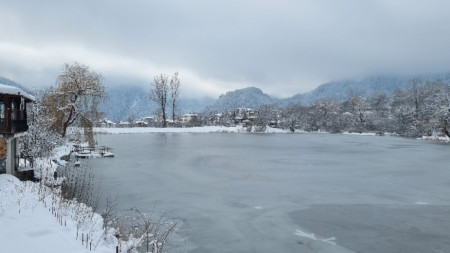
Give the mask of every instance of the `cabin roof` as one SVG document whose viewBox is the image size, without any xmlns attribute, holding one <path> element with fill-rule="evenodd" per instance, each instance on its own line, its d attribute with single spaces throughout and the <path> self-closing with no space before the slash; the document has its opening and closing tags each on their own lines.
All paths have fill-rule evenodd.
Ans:
<svg viewBox="0 0 450 253">
<path fill-rule="evenodd" d="M 17 87 L 12 86 L 3 84 L 0 83 L 0 94 L 17 95 L 23 96 L 24 98 L 28 100 L 33 101 L 35 100 L 35 97 L 25 92 L 21 89 Z"/>
</svg>

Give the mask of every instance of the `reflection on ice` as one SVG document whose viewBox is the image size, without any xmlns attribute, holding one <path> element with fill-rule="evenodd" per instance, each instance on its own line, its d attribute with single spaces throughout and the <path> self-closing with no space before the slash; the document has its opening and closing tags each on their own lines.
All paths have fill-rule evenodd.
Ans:
<svg viewBox="0 0 450 253">
<path fill-rule="evenodd" d="M 168 133 L 155 134 L 105 135 L 99 138 L 100 144 L 114 148 L 116 157 L 112 159 L 95 159 L 89 161 L 102 182 L 103 192 L 119 197 L 120 211 L 135 207 L 143 211 L 152 210 L 183 218 L 183 223 L 176 232 L 185 242 L 178 237 L 171 252 L 350 252 L 346 249 L 364 253 L 429 252 L 432 247 L 450 253 L 450 235 L 450 186 L 449 182 L 450 146 L 417 140 L 389 137 L 342 135 L 289 134 L 277 135 Z"/>
</svg>

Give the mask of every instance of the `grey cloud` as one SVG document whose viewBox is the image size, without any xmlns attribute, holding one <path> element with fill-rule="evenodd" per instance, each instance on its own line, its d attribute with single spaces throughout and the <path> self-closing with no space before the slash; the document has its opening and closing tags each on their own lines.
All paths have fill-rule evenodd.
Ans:
<svg viewBox="0 0 450 253">
<path fill-rule="evenodd" d="M 450 61 L 448 45 L 450 41 L 450 18 L 446 11 L 450 6 L 450 1 L 405 1 L 361 1 L 357 0 L 329 1 L 252 0 L 248 1 L 160 1 L 154 0 L 114 1 L 19 1 L 0 1 L 2 7 L 0 13 L 9 12 L 11 24 L 1 42 L 21 43 L 34 47 L 56 44 L 76 45 L 104 55 L 114 55 L 143 62 L 147 61 L 164 69 L 189 69 L 205 80 L 218 80 L 222 83 L 231 82 L 258 86 L 266 92 L 282 96 L 310 90 L 322 82 L 342 78 L 349 78 L 389 71 L 407 73 L 448 71 Z M 0 63 L 12 71 L 6 60 Z M 154 74 L 155 69 L 148 72 L 149 80 Z M 135 79 L 130 70 L 130 81 Z M 37 78 L 42 78 L 42 74 L 36 73 Z"/>
</svg>

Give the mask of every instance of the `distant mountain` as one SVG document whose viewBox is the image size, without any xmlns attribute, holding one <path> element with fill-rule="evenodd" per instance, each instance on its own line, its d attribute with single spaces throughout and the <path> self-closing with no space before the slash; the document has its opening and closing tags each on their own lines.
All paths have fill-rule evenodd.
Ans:
<svg viewBox="0 0 450 253">
<path fill-rule="evenodd" d="M 196 99 L 190 98 L 180 98 L 180 113 L 184 114 L 189 113 L 197 113 L 201 112 L 208 106 L 212 104 L 215 100 L 214 98 L 210 97 L 204 97 Z"/>
<path fill-rule="evenodd" d="M 279 100 L 272 97 L 262 92 L 262 90 L 258 88 L 252 87 L 240 89 L 233 91 L 228 92 L 222 95 L 213 103 L 209 106 L 205 108 L 205 111 L 219 112 L 241 107 L 252 108 L 257 108 L 262 106 L 272 104 L 279 102 Z"/>
<path fill-rule="evenodd" d="M 0 76 L 0 83 L 3 84 L 13 86 L 21 89 L 27 93 L 33 93 L 30 91 L 31 90 L 27 88 L 22 85 L 15 82 L 7 78 L 3 77 Z"/>
<path fill-rule="evenodd" d="M 181 98 L 179 114 L 205 112 L 221 112 L 236 108 L 243 107 L 255 109 L 265 105 L 278 104 L 287 105 L 292 103 L 296 104 L 311 105 L 316 99 L 327 98 L 334 98 L 342 102 L 354 95 L 369 96 L 375 91 L 380 91 L 384 92 L 388 95 L 392 94 L 397 88 L 406 88 L 410 86 L 413 79 L 416 79 L 423 83 L 430 81 L 441 80 L 450 84 L 450 73 L 439 74 L 405 77 L 381 76 L 371 77 L 359 80 L 350 80 L 331 82 L 323 84 L 312 91 L 306 93 L 300 94 L 284 99 L 278 99 L 266 94 L 259 88 L 252 87 L 230 91 L 221 95 L 216 100 L 207 97 L 198 99 L 193 99 Z M 109 97 L 107 101 L 99 108 L 106 113 L 106 117 L 114 121 L 127 120 L 131 115 L 131 118 L 138 118 L 156 113 L 158 109 L 157 105 L 148 99 L 149 93 L 147 89 L 137 86 L 119 86 L 121 87 L 108 88 Z"/>
<path fill-rule="evenodd" d="M 105 117 L 113 121 L 117 122 L 123 120 L 127 120 L 130 118 L 136 119 L 153 114 L 157 108 L 155 104 L 151 103 L 148 98 L 148 92 L 145 91 L 145 89 L 137 86 L 118 86 L 116 87 L 107 87 L 107 97 L 106 101 L 101 104 L 99 110 L 105 113 Z"/>
<path fill-rule="evenodd" d="M 393 93 L 398 88 L 406 88 L 410 86 L 413 79 L 415 79 L 422 83 L 439 80 L 449 83 L 450 81 L 450 73 L 446 73 L 442 74 L 426 75 L 404 77 L 386 76 L 379 76 L 371 77 L 360 80 L 350 80 L 324 83 L 312 91 L 307 93 L 299 94 L 281 101 L 283 104 L 296 103 L 300 103 L 304 105 L 309 105 L 318 99 L 327 98 L 334 98 L 342 102 L 346 100 L 353 95 L 358 95 L 368 97 L 375 91 L 381 91 L 389 95 Z"/>
<path fill-rule="evenodd" d="M 107 87 L 107 100 L 101 104 L 99 110 L 105 113 L 105 117 L 113 121 L 117 122 L 122 120 L 137 119 L 154 114 L 158 113 L 159 108 L 157 104 L 149 100 L 149 89 L 140 86 L 126 85 L 113 87 Z M 180 97 L 180 104 L 178 114 L 192 113 L 199 112 L 208 105 L 212 103 L 215 99 L 206 97 L 197 99 L 191 99 Z M 172 108 L 168 108 L 169 112 Z"/>
<path fill-rule="evenodd" d="M 310 105 L 317 99 L 326 98 L 334 98 L 342 102 L 346 100 L 353 95 L 369 96 L 375 91 L 382 91 L 389 95 L 393 93 L 397 88 L 406 88 L 410 86 L 413 79 L 416 79 L 423 83 L 430 81 L 440 80 L 450 84 L 450 73 L 403 77 L 383 76 L 371 77 L 359 80 L 350 80 L 331 82 L 323 84 L 309 92 L 295 95 L 285 99 L 277 99 L 265 93 L 259 88 L 251 87 L 228 92 L 222 95 L 217 99 L 206 97 L 196 99 L 180 98 L 180 102 L 178 114 L 206 112 L 205 111 L 219 112 L 241 107 L 245 107 L 255 109 L 264 105 L 277 104 L 287 105 L 293 103 L 297 104 Z M 116 121 L 131 119 L 137 119 L 157 113 L 159 109 L 157 105 L 149 100 L 149 90 L 140 86 L 126 85 L 114 87 L 107 87 L 108 99 L 101 104 L 99 109 L 104 112 L 106 117 L 111 120 Z M 18 87 L 31 94 L 29 89 L 13 81 L 0 76 L 0 83 Z"/>
</svg>

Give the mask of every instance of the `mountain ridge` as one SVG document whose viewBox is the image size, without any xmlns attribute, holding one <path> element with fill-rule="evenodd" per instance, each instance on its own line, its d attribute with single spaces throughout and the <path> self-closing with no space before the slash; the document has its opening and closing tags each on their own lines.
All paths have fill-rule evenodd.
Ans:
<svg viewBox="0 0 450 253">
<path fill-rule="evenodd" d="M 218 99 L 214 101 L 211 105 L 205 108 L 204 111 L 214 111 L 218 112 L 233 109 L 238 107 L 255 108 L 261 107 L 261 106 L 278 102 L 278 99 L 272 97 L 267 94 L 263 93 L 261 89 L 254 87 L 246 87 L 248 88 L 239 89 L 232 91 L 230 91 L 224 94 L 220 95 Z"/>
<path fill-rule="evenodd" d="M 446 73 L 404 77 L 392 76 L 375 76 L 357 80 L 347 80 L 330 82 L 320 85 L 312 91 L 304 93 L 299 93 L 287 98 L 279 99 L 265 93 L 259 88 L 255 87 L 248 87 L 226 92 L 215 99 L 211 97 L 203 97 L 194 99 L 180 97 L 180 104 L 177 114 L 211 112 L 221 112 L 236 108 L 243 107 L 256 109 L 262 106 L 277 104 L 285 106 L 291 104 L 297 104 L 308 105 L 312 104 L 315 100 L 323 98 L 334 98 L 341 102 L 345 101 L 352 96 L 357 95 L 368 97 L 375 91 L 381 91 L 390 96 L 397 88 L 408 88 L 414 79 L 423 83 L 436 81 L 440 80 L 448 84 L 450 83 L 450 72 Z M 134 85 L 124 85 L 115 87 L 107 87 L 108 99 L 100 105 L 100 110 L 105 112 L 105 117 L 114 121 L 118 121 L 132 119 L 136 119 L 158 113 L 158 106 L 149 100 L 148 95 L 149 91 L 140 86 Z M 30 93 L 29 89 L 9 79 L 0 76 L 0 83 L 16 86 Z"/>
</svg>

